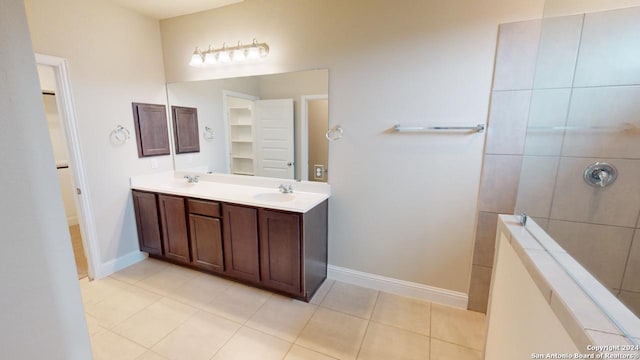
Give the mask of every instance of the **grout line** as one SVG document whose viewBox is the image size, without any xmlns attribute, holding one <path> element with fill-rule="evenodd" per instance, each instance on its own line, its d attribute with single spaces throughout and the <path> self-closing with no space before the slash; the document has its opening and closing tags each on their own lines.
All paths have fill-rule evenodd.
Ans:
<svg viewBox="0 0 640 360">
<path fill-rule="evenodd" d="M 369 318 L 367 321 L 367 325 L 359 346 L 358 351 L 356 355 L 356 359 L 358 358 L 362 350 L 364 342 L 368 333 L 368 331 L 372 321 Z M 373 311 L 374 311 L 378 301 L 378 299 L 380 295 L 380 291 L 378 289 L 376 296 L 376 298 L 374 302 L 374 305 L 371 317 L 373 316 Z"/>
<path fill-rule="evenodd" d="M 481 352 L 481 354 L 483 350 L 477 349 L 464 345 L 459 344 L 454 342 L 438 338 L 433 338 L 433 339 L 453 345 L 469 350 L 471 350 L 477 352 Z"/>
<path fill-rule="evenodd" d="M 629 250 L 625 253 L 627 254 L 624 268 L 620 281 L 618 294 L 615 296 L 617 297 L 622 293 L 623 289 L 624 281 L 628 268 L 631 257 L 631 251 L 633 247 L 635 238 L 636 238 L 636 234 L 640 234 L 639 230 L 638 229 L 634 229 L 629 246 Z"/>
<path fill-rule="evenodd" d="M 210 360 L 214 358 L 237 334 L 243 327 L 243 325 L 242 325 L 238 327 L 238 328 L 216 351 L 209 359 Z"/>
<path fill-rule="evenodd" d="M 635 230 L 636 228 L 632 226 L 626 226 L 616 225 L 601 223 L 587 222 L 570 220 L 551 218 L 542 217 L 530 215 L 530 217 L 542 219 L 550 221 L 562 222 L 566 222 L 578 224 L 591 225 L 603 226 L 619 228 Z M 504 213 L 493 212 L 485 211 L 480 212 L 487 213 L 497 215 L 504 215 Z M 544 231 L 548 234 L 548 231 Z M 511 214 L 505 214 L 508 215 L 513 215 Z"/>
<path fill-rule="evenodd" d="M 334 357 L 324 353 L 317 350 L 307 348 L 296 343 L 301 335 L 307 327 L 318 311 L 319 308 L 321 307 L 320 304 L 314 304 L 308 303 L 309 305 L 316 306 L 312 314 L 307 320 L 305 324 L 300 331 L 296 336 L 289 349 L 285 355 L 285 359 L 292 349 L 294 345 L 302 347 L 306 349 L 329 357 L 334 358 Z M 337 281 L 334 280 L 325 294 L 323 298 L 320 303 L 324 300 L 329 293 Z M 324 280 L 327 281 L 327 279 Z"/>
<path fill-rule="evenodd" d="M 639 87 L 640 84 L 606 84 L 604 85 L 575 86 L 546 87 L 516 88 L 518 89 L 492 89 L 491 92 L 508 92 L 525 91 L 548 90 L 576 89 L 583 89 L 606 88 L 613 88 L 622 87 L 626 88 L 631 87 Z M 579 57 L 578 53 L 576 57 L 576 62 L 574 66 L 574 71 L 577 66 L 577 62 Z M 582 34 L 582 27 L 581 32 L 580 38 Z"/>
</svg>

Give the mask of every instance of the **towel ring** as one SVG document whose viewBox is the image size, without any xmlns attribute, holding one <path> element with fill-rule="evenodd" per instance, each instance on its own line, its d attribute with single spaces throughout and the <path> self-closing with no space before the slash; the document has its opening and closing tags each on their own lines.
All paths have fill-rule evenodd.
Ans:
<svg viewBox="0 0 640 360">
<path fill-rule="evenodd" d="M 344 134 L 344 130 L 342 129 L 340 125 L 337 125 L 327 131 L 325 135 L 328 141 L 336 141 L 342 138 Z"/>
<path fill-rule="evenodd" d="M 127 129 L 120 125 L 117 125 L 116 129 L 113 130 L 110 134 L 110 138 L 113 143 L 118 144 L 123 144 L 127 142 L 130 138 L 130 133 Z"/>
</svg>

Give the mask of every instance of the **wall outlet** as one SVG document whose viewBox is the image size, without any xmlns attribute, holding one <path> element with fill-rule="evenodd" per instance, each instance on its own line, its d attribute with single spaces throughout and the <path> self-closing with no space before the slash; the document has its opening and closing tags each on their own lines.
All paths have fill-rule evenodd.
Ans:
<svg viewBox="0 0 640 360">
<path fill-rule="evenodd" d="M 324 178 L 325 171 L 324 169 L 324 165 L 314 165 L 314 179 L 317 180 L 323 180 Z"/>
</svg>

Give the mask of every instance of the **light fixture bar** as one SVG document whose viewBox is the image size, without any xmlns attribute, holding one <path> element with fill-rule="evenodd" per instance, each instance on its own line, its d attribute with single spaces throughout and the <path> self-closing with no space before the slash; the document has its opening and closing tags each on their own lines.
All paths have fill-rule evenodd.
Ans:
<svg viewBox="0 0 640 360">
<path fill-rule="evenodd" d="M 269 46 L 265 43 L 258 43 L 255 38 L 251 44 L 242 45 L 238 40 L 237 46 L 228 46 L 225 44 L 220 48 L 213 48 L 209 46 L 208 50 L 202 51 L 197 47 L 191 57 L 190 66 L 198 66 L 209 65 L 217 63 L 224 63 L 239 62 L 247 60 L 257 60 L 266 57 L 269 53 Z"/>
</svg>

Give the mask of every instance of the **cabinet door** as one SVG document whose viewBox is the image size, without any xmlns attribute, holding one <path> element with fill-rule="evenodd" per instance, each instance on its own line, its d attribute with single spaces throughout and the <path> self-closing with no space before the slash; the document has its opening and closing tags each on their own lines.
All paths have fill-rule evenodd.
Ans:
<svg viewBox="0 0 640 360">
<path fill-rule="evenodd" d="M 170 155 L 170 150 L 166 114 L 166 107 L 163 105 L 154 104 L 132 103 L 134 119 L 134 126 L 138 148 L 139 157 L 155 156 L 160 155 Z"/>
<path fill-rule="evenodd" d="M 260 209 L 259 215 L 260 225 L 261 276 L 263 285 L 298 296 L 301 292 L 301 255 L 300 218 L 298 214 L 285 213 L 263 209 Z"/>
<path fill-rule="evenodd" d="M 162 242 L 160 233 L 160 229 L 158 217 L 158 211 L 156 199 L 156 195 L 152 193 L 141 192 L 137 191 L 132 191 L 133 201 L 140 249 L 151 254 L 158 255 L 162 255 Z"/>
<path fill-rule="evenodd" d="M 183 262 L 190 262 L 186 215 L 185 208 L 185 203 L 182 197 L 163 195 L 158 195 L 158 201 L 160 208 L 160 214 L 162 229 L 162 236 L 164 248 L 164 255 L 168 258 Z"/>
<path fill-rule="evenodd" d="M 190 238 L 192 253 L 192 261 L 194 265 L 207 270 L 213 271 L 222 272 L 223 267 L 221 223 L 220 219 L 193 214 L 189 214 L 190 228 Z"/>
<path fill-rule="evenodd" d="M 182 153 L 199 152 L 199 135 L 198 126 L 197 109 L 195 108 L 172 106 L 174 136 L 175 140 L 175 150 L 177 154 Z"/>
<path fill-rule="evenodd" d="M 225 204 L 223 204 L 224 237 L 224 250 L 225 274 L 234 277 L 255 282 L 260 282 L 259 261 L 259 252 L 258 233 L 257 210 L 254 208 Z"/>
</svg>

